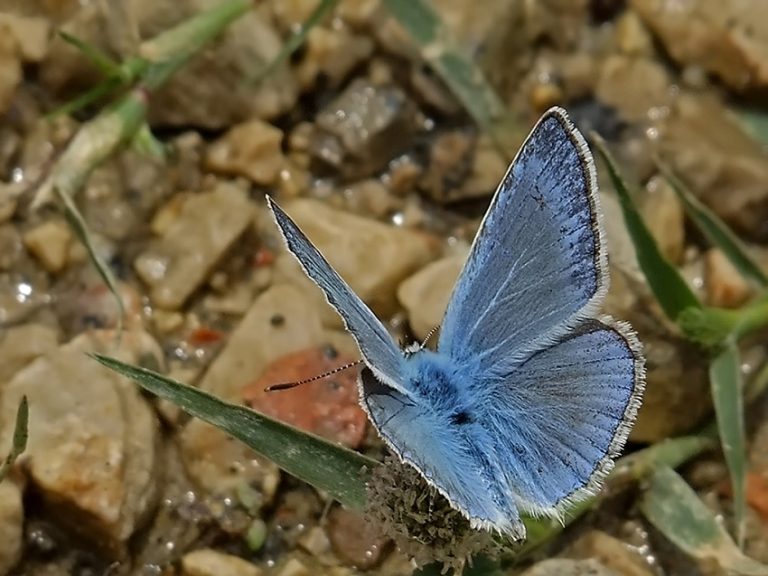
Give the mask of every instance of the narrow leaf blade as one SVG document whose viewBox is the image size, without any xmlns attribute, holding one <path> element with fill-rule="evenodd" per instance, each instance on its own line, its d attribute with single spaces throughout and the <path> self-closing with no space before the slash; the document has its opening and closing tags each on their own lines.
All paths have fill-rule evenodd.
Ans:
<svg viewBox="0 0 768 576">
<path fill-rule="evenodd" d="M 650 476 L 648 487 L 641 502 L 641 509 L 646 518 L 675 545 L 689 555 L 700 560 L 715 560 L 729 574 L 748 576 L 768 575 L 767 567 L 743 555 L 718 522 L 712 513 L 682 478 L 669 467 L 661 466 Z"/>
<path fill-rule="evenodd" d="M 744 520 L 746 508 L 746 477 L 747 465 L 743 394 L 738 348 L 734 342 L 728 342 L 711 362 L 709 371 L 710 375 L 711 392 L 715 409 L 717 423 L 723 451 L 732 484 L 734 515 L 736 529 L 737 541 L 741 546 L 744 536 Z"/>
<path fill-rule="evenodd" d="M 692 193 L 672 172 L 669 168 L 657 161 L 658 167 L 684 205 L 689 216 L 710 243 L 720 249 L 728 259 L 744 278 L 753 282 L 762 288 L 768 287 L 768 277 L 751 257 L 742 243 L 723 221 L 698 199 Z"/>
<path fill-rule="evenodd" d="M 28 438 L 28 401 L 26 396 L 23 396 L 18 408 L 15 423 L 11 450 L 0 466 L 0 482 L 2 482 L 17 459 L 26 449 Z"/>
<path fill-rule="evenodd" d="M 95 46 L 63 30 L 59 30 L 58 33 L 63 40 L 77 49 L 84 55 L 106 76 L 117 76 L 120 72 L 120 65 L 115 61 Z"/>
<path fill-rule="evenodd" d="M 113 297 L 118 307 L 117 324 L 116 328 L 118 335 L 122 334 L 125 307 L 119 292 L 116 279 L 109 266 L 96 251 L 90 232 L 83 217 L 72 198 L 58 186 L 56 189 L 67 220 L 75 235 L 85 248 L 91 261 Z"/>
<path fill-rule="evenodd" d="M 441 78 L 482 130 L 490 136 L 504 154 L 512 154 L 510 143 L 520 143 L 523 132 L 512 120 L 511 116 L 479 68 L 452 38 L 452 35 L 427 0 L 384 0 L 384 5 L 405 29 L 419 46 L 422 56 Z"/>
<path fill-rule="evenodd" d="M 190 414 L 211 424 L 241 441 L 256 452 L 270 459 L 287 472 L 327 493 L 346 506 L 358 509 L 364 508 L 366 498 L 365 477 L 379 462 L 346 448 L 262 415 L 245 407 L 225 402 L 199 389 L 182 384 L 152 371 L 127 364 L 106 356 L 94 355 L 95 359 L 105 366 L 134 381 L 149 392 L 174 403 Z"/>
<path fill-rule="evenodd" d="M 276 69 L 293 55 L 304 43 L 310 31 L 326 17 L 335 7 L 339 0 L 321 0 L 315 9 L 309 16 L 299 29 L 294 32 L 285 43 L 280 51 L 269 63 L 252 75 L 248 82 L 258 83 L 268 76 Z"/>
<path fill-rule="evenodd" d="M 655 296 L 665 313 L 671 320 L 676 321 L 683 310 L 693 307 L 701 307 L 700 303 L 675 267 L 663 256 L 634 203 L 626 185 L 619 173 L 618 169 L 603 140 L 595 135 L 593 139 L 598 154 L 602 159 L 617 192 L 625 222 L 635 248 L 639 264 Z"/>
</svg>

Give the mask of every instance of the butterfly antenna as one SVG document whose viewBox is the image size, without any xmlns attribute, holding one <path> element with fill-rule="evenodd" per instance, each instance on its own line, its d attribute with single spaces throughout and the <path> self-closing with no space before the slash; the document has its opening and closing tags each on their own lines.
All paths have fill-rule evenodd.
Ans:
<svg viewBox="0 0 768 576">
<path fill-rule="evenodd" d="M 300 385 L 319 380 L 356 366 L 362 363 L 362 360 L 358 360 L 338 367 L 330 371 L 305 379 L 299 381 L 276 384 L 266 387 L 264 392 L 269 392 L 290 389 Z"/>
<path fill-rule="evenodd" d="M 421 345 L 421 349 L 424 349 L 426 346 L 431 337 L 439 330 L 440 326 L 438 325 L 431 329 L 425 338 Z"/>
</svg>

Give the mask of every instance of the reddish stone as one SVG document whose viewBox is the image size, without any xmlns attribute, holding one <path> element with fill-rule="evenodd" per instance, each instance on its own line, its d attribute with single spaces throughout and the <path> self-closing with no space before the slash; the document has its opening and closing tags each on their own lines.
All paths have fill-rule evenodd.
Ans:
<svg viewBox="0 0 768 576">
<path fill-rule="evenodd" d="M 270 364 L 259 379 L 243 389 L 243 399 L 252 408 L 269 416 L 352 448 L 358 447 L 364 438 L 367 419 L 358 402 L 357 378 L 358 368 L 350 368 L 313 382 L 306 383 L 290 389 L 266 392 L 265 388 L 271 385 L 302 380 L 316 376 L 355 361 L 355 358 L 336 353 L 327 346 L 308 349 L 284 356 Z"/>
<path fill-rule="evenodd" d="M 223 338 L 224 333 L 215 329 L 205 327 L 201 327 L 194 330 L 190 335 L 188 339 L 189 343 L 195 346 L 199 346 L 218 342 Z"/>
<path fill-rule="evenodd" d="M 273 265 L 275 258 L 274 252 L 273 252 L 267 248 L 262 247 L 257 250 L 255 254 L 253 259 L 253 263 L 254 267 L 263 267 Z"/>
</svg>

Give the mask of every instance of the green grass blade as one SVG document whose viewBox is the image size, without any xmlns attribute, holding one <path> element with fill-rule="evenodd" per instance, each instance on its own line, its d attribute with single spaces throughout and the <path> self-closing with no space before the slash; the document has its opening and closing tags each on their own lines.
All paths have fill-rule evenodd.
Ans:
<svg viewBox="0 0 768 576">
<path fill-rule="evenodd" d="M 481 71 L 452 38 L 452 34 L 444 25 L 435 11 L 426 0 L 384 0 L 384 5 L 405 29 L 419 46 L 422 56 L 442 79 L 482 130 L 489 134 L 503 152 L 507 155 L 513 154 L 508 142 L 515 142 L 515 136 L 521 133 L 519 127 L 513 124 L 512 118 Z"/>
<path fill-rule="evenodd" d="M 744 416 L 744 408 L 739 353 L 735 342 L 731 341 L 725 344 L 711 362 L 709 372 L 710 376 L 711 390 L 722 448 L 731 479 L 733 497 L 734 519 L 737 541 L 741 546 L 744 536 L 744 520 L 746 509 L 746 481 L 747 461 Z"/>
<path fill-rule="evenodd" d="M 153 134 L 148 124 L 145 121 L 135 134 L 132 143 L 133 149 L 142 154 L 161 160 L 167 159 L 168 147 Z"/>
<path fill-rule="evenodd" d="M 253 5 L 253 0 L 224 0 L 211 8 L 192 17 L 151 39 L 142 43 L 139 50 L 140 56 L 154 64 L 172 61 L 184 62 L 200 50 L 210 41 L 221 33 L 227 26 L 250 10 Z"/>
<path fill-rule="evenodd" d="M 117 280 L 108 264 L 99 256 L 95 249 L 90 232 L 83 217 L 72 198 L 60 188 L 56 188 L 66 218 L 74 234 L 85 247 L 91 261 L 113 297 L 118 307 L 117 325 L 116 329 L 118 336 L 122 334 L 125 308 L 117 286 Z"/>
<path fill-rule="evenodd" d="M 86 249 L 90 259 L 113 296 L 119 308 L 117 333 L 121 333 L 124 311 L 124 307 L 117 288 L 117 281 L 108 265 L 97 254 L 87 225 L 76 205 L 74 198 L 92 171 L 135 134 L 142 124 L 146 108 L 146 101 L 140 94 L 132 93 L 123 97 L 117 104 L 102 112 L 82 127 L 61 156 L 46 181 L 40 188 L 33 202 L 33 207 L 47 202 L 53 194 L 60 201 L 65 215 L 74 233 Z"/>
<path fill-rule="evenodd" d="M 120 65 L 106 54 L 91 44 L 84 41 L 60 29 L 58 33 L 63 40 L 77 49 L 84 55 L 107 77 L 120 75 Z"/>
<path fill-rule="evenodd" d="M 748 253 L 744 245 L 725 223 L 698 199 L 690 191 L 672 172 L 669 168 L 657 161 L 657 166 L 682 202 L 688 214 L 692 220 L 712 245 L 720 249 L 744 278 L 753 282 L 762 288 L 768 287 L 768 278 Z"/>
<path fill-rule="evenodd" d="M 47 114 L 46 118 L 50 119 L 65 115 L 72 114 L 99 101 L 120 88 L 121 83 L 118 79 L 107 78 L 93 88 L 56 108 Z"/>
<path fill-rule="evenodd" d="M 268 64 L 257 71 L 248 78 L 248 82 L 253 83 L 257 83 L 261 81 L 292 56 L 304 43 L 310 31 L 324 19 L 335 7 L 339 0 L 321 0 L 315 9 L 309 16 L 305 22 L 291 35 L 277 55 Z"/>
<path fill-rule="evenodd" d="M 365 477 L 379 462 L 351 450 L 267 417 L 245 407 L 225 402 L 199 389 L 184 385 L 152 371 L 127 364 L 106 356 L 94 355 L 95 359 L 105 366 L 133 380 L 146 390 L 177 405 L 190 414 L 207 422 L 241 441 L 256 452 L 271 460 L 285 471 L 327 493 L 346 506 L 357 509 L 363 509 L 366 499 Z"/>
<path fill-rule="evenodd" d="M 674 544 L 687 554 L 700 560 L 714 560 L 729 574 L 747 576 L 768 575 L 768 567 L 744 556 L 718 522 L 714 515 L 680 476 L 669 467 L 661 466 L 649 479 L 649 483 L 641 503 L 641 510 L 648 520 Z"/>
<path fill-rule="evenodd" d="M 15 423 L 11 450 L 0 466 L 0 482 L 2 482 L 17 459 L 26 449 L 28 438 L 28 404 L 27 397 L 23 396 L 18 408 Z"/>
<path fill-rule="evenodd" d="M 755 140 L 763 146 L 768 148 L 768 115 L 765 111 L 757 109 L 743 109 L 737 111 L 737 115 L 742 123 Z"/>
<path fill-rule="evenodd" d="M 636 251 L 639 264 L 655 296 L 665 313 L 671 320 L 676 321 L 684 309 L 702 306 L 676 268 L 663 256 L 634 203 L 626 185 L 619 173 L 618 169 L 603 140 L 595 134 L 593 138 L 594 147 L 606 166 L 617 193 L 626 225 Z"/>
</svg>

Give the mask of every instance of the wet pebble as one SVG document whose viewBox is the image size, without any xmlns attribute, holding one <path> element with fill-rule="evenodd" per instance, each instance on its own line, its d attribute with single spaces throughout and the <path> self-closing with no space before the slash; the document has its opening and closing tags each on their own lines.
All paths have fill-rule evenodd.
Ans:
<svg viewBox="0 0 768 576">
<path fill-rule="evenodd" d="M 19 370 L 36 358 L 45 354 L 53 352 L 58 346 L 57 329 L 41 324 L 31 323 L 11 327 L 4 331 L 0 340 L 0 382 L 6 382 Z"/>
<path fill-rule="evenodd" d="M 599 562 L 605 567 L 616 572 L 619 576 L 655 576 L 655 572 L 643 556 L 627 544 L 603 531 L 592 530 L 579 538 L 569 546 L 565 553 L 570 557 L 585 559 L 593 559 Z"/>
<path fill-rule="evenodd" d="M 10 478 L 5 478 L 0 485 L 0 541 L 2 545 L 0 549 L 0 574 L 8 574 L 21 558 L 23 550 L 23 537 L 24 513 L 22 499 L 22 489 Z"/>
<path fill-rule="evenodd" d="M 67 264 L 70 245 L 73 240 L 73 235 L 68 224 L 62 220 L 49 220 L 24 233 L 23 238 L 24 245 L 48 272 L 53 273 L 61 272 Z"/>
<path fill-rule="evenodd" d="M 600 102 L 617 110 L 624 120 L 636 122 L 646 120 L 649 110 L 664 105 L 672 95 L 672 78 L 668 71 L 656 61 L 648 58 L 614 55 L 609 57 L 603 62 L 595 90 L 595 95 Z"/>
<path fill-rule="evenodd" d="M 39 62 L 44 59 L 47 54 L 51 35 L 51 22 L 45 18 L 16 14 L 9 12 L 0 13 L 0 28 L 4 35 L 8 35 L 15 40 L 19 54 L 24 62 Z"/>
<path fill-rule="evenodd" d="M 739 233 L 755 240 L 766 240 L 768 236 L 768 164 L 761 146 L 736 120 L 719 99 L 707 94 L 683 93 L 675 100 L 668 113 L 661 116 L 657 126 L 659 152 L 690 190 Z"/>
<path fill-rule="evenodd" d="M 176 311 L 206 279 L 214 266 L 247 228 L 253 217 L 253 207 L 244 190 L 236 185 L 222 182 L 213 191 L 196 194 L 187 198 L 181 207 L 177 218 L 170 224 L 161 238 L 136 258 L 134 266 L 141 279 L 151 288 L 151 299 L 157 307 Z"/>
<path fill-rule="evenodd" d="M 285 161 L 281 149 L 283 134 L 281 130 L 259 119 L 253 119 L 247 122 L 234 126 L 223 136 L 211 144 L 206 155 L 206 167 L 213 173 L 225 175 L 246 177 L 255 184 L 268 186 L 276 184 Z"/>
<path fill-rule="evenodd" d="M 670 335 L 659 335 L 645 329 L 643 323 L 633 321 L 633 317 L 621 317 L 632 322 L 643 344 L 646 361 L 646 387 L 643 403 L 638 414 L 637 421 L 629 438 L 636 442 L 651 443 L 689 432 L 702 423 L 711 412 L 711 403 L 707 370 L 699 349 L 692 344 Z"/>
<path fill-rule="evenodd" d="M 622 574 L 612 569 L 606 567 L 595 559 L 577 560 L 554 558 L 540 562 L 523 572 L 520 576 L 622 576 Z"/>
<path fill-rule="evenodd" d="M 296 69 L 296 76 L 303 90 L 307 91 L 313 89 L 320 78 L 329 87 L 338 87 L 349 74 L 353 70 L 372 55 L 374 46 L 371 38 L 365 35 L 357 34 L 345 27 L 336 26 L 330 29 L 322 26 L 316 26 L 310 31 L 304 46 L 304 54 Z"/>
<path fill-rule="evenodd" d="M 416 128 L 415 108 L 404 92 L 395 85 L 379 86 L 358 78 L 350 84 L 344 91 L 320 111 L 315 120 L 319 130 L 313 133 L 310 149 L 315 158 L 337 169 L 347 178 L 358 178 L 370 175 L 384 167 L 391 159 L 404 150 Z"/>
<path fill-rule="evenodd" d="M 309 576 L 314 573 L 298 558 L 290 558 L 274 572 L 274 576 Z"/>
<path fill-rule="evenodd" d="M 713 306 L 728 308 L 736 308 L 748 300 L 753 291 L 749 283 L 734 266 L 722 251 L 714 247 L 704 254 L 704 280 L 706 289 L 707 303 Z"/>
<path fill-rule="evenodd" d="M 768 87 L 768 64 L 765 59 L 768 48 L 768 8 L 765 4 L 746 1 L 720 2 L 672 2 L 665 0 L 632 0 L 631 6 L 658 38 L 671 57 L 681 65 L 700 67 L 717 76 L 732 89 L 744 90 Z"/>
<path fill-rule="evenodd" d="M 638 203 L 643 219 L 665 257 L 674 263 L 681 263 L 685 246 L 685 211 L 679 198 L 665 178 L 657 175 L 648 181 L 645 187 L 645 193 L 639 199 Z"/>
<path fill-rule="evenodd" d="M 133 383 L 100 366 L 87 356 L 85 352 L 106 352 L 124 361 L 135 363 L 145 354 L 161 357 L 158 346 L 147 334 L 124 332 L 120 347 L 115 349 L 115 332 L 90 332 L 39 357 L 17 372 L 4 387 L 1 407 L 0 435 L 4 453 L 10 443 L 18 401 L 24 394 L 30 399 L 29 445 L 22 458 L 25 470 L 54 518 L 90 538 L 92 542 L 116 556 L 126 553 L 127 540 L 144 520 L 155 504 L 159 477 L 157 454 L 159 431 L 156 417 Z"/>
<path fill-rule="evenodd" d="M 0 23 L 0 113 L 4 113 L 10 108 L 19 85 L 22 79 L 22 64 L 17 43 L 13 36 L 7 33 L 7 27 Z"/>
</svg>

